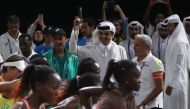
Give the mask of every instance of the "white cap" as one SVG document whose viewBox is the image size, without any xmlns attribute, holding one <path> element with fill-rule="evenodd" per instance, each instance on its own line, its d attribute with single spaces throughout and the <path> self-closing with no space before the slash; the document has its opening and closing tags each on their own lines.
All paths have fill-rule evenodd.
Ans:
<svg viewBox="0 0 190 109">
<path fill-rule="evenodd" d="M 3 63 L 2 66 L 13 66 L 20 70 L 20 71 L 24 71 L 24 70 L 26 66 L 25 61 L 23 60 L 19 60 L 21 61 L 8 62 Z"/>
<path fill-rule="evenodd" d="M 116 29 L 115 28 L 114 24 L 108 21 L 102 21 L 104 22 L 99 23 L 97 27 L 97 30 L 100 31 L 111 31 L 115 34 Z"/>
</svg>

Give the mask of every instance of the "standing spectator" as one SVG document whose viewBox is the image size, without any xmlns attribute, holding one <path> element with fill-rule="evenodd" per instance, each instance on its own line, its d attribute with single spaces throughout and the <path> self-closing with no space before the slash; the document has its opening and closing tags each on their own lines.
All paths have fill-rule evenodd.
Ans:
<svg viewBox="0 0 190 109">
<path fill-rule="evenodd" d="M 164 99 L 164 109 L 188 109 L 188 81 L 188 73 L 187 69 L 188 65 L 187 66 L 188 54 L 189 56 L 188 51 L 189 43 L 186 35 L 185 30 L 181 21 L 180 20 L 179 16 L 176 14 L 174 14 L 165 19 L 166 24 L 167 22 L 168 33 L 170 38 L 166 50 L 165 60 L 166 64 L 165 77 L 165 81 L 166 89 Z"/>
<path fill-rule="evenodd" d="M 12 53 L 23 57 L 28 64 L 30 60 L 30 59 L 33 55 L 37 54 L 32 48 L 32 38 L 29 34 L 25 33 L 22 33 L 18 39 L 19 41 L 19 47 L 21 51 L 14 53 Z"/>
<path fill-rule="evenodd" d="M 35 46 L 37 46 L 43 43 L 45 39 L 44 40 L 43 31 L 45 27 L 46 27 L 44 23 L 43 16 L 43 14 L 38 14 L 38 16 L 35 21 L 31 24 L 27 31 L 27 33 L 31 35 L 33 39 L 33 44 L 34 42 Z"/>
<path fill-rule="evenodd" d="M 24 70 L 26 66 L 24 61 L 23 58 L 17 55 L 13 55 L 11 56 L 4 61 L 1 66 L 2 67 L 0 79 L 0 83 L 6 82 L 10 82 L 15 80 L 20 77 L 21 77 L 22 73 Z M 19 82 L 14 82 L 14 84 L 13 82 L 11 86 L 12 87 L 6 86 L 10 89 L 5 92 L 0 92 L 0 109 L 12 109 L 14 104 L 15 104 L 17 100 L 18 99 L 13 97 L 12 92 L 18 83 Z"/>
<path fill-rule="evenodd" d="M 152 43 L 153 43 L 152 47 L 152 51 L 153 55 L 160 59 L 164 65 L 165 68 L 165 51 L 168 44 L 169 39 L 167 31 L 167 25 L 163 22 L 161 22 L 157 24 L 157 29 L 155 33 L 152 38 Z"/>
<path fill-rule="evenodd" d="M 127 27 L 127 39 L 123 41 L 122 41 L 118 44 L 124 47 L 126 51 L 127 56 L 131 61 L 135 56 L 133 47 L 134 45 L 134 40 L 136 35 L 139 34 L 143 34 L 144 28 L 142 24 L 137 21 L 133 21 L 129 23 Z"/>
<path fill-rule="evenodd" d="M 128 24 L 128 19 L 125 15 L 121 8 L 116 2 L 117 1 L 112 0 L 108 0 L 108 1 L 105 0 L 103 3 L 103 11 L 102 9 L 103 16 L 102 16 L 104 21 L 111 21 L 114 25 L 116 29 L 115 35 L 113 39 L 113 41 L 117 43 L 118 44 L 122 41 L 127 38 L 126 35 L 126 28 Z M 113 18 L 106 14 L 106 12 L 112 12 L 112 13 L 115 12 L 119 14 L 120 18 L 121 19 Z M 110 18 L 108 18 L 109 16 Z"/>
<path fill-rule="evenodd" d="M 133 61 L 137 63 L 137 64 L 141 69 L 141 77 L 142 81 L 140 90 L 137 93 L 135 97 L 135 102 L 137 106 L 137 109 L 141 109 L 143 106 L 143 109 L 162 109 L 163 107 L 163 92 L 162 94 L 163 88 L 163 81 L 164 67 L 162 63 L 159 59 L 152 55 L 151 50 L 152 42 L 150 36 L 142 34 L 140 35 L 136 35 L 134 43 L 134 47 L 135 55 L 137 56 Z"/>
<path fill-rule="evenodd" d="M 97 26 L 94 34 L 97 39 L 98 37 L 97 41 L 91 44 L 84 46 L 77 47 L 76 42 L 76 40 L 78 36 L 78 34 L 77 35 L 75 34 L 74 36 L 73 32 L 78 33 L 78 30 L 78 29 L 72 31 L 71 35 L 70 44 L 70 49 L 69 47 L 70 52 L 74 53 L 78 55 L 80 60 L 82 60 L 86 58 L 92 58 L 101 66 L 100 69 L 100 73 L 101 79 L 102 81 L 104 77 L 106 72 L 107 67 L 107 63 L 112 59 L 118 60 L 127 59 L 127 56 L 124 48 L 123 47 L 118 45 L 114 42 L 112 40 L 115 34 L 115 27 L 111 22 L 107 21 L 104 21 L 100 23 Z M 74 28 L 76 28 L 75 26 Z"/>
<path fill-rule="evenodd" d="M 34 51 L 40 54 L 42 54 L 50 50 L 52 50 L 53 46 L 51 38 L 52 30 L 53 32 L 53 27 L 46 26 L 43 31 L 43 35 L 45 39 L 44 43 L 41 44 L 35 47 Z"/>
<path fill-rule="evenodd" d="M 146 33 L 152 38 L 152 35 L 154 35 L 156 30 L 156 25 L 160 22 L 161 22 L 167 17 L 172 14 L 172 12 L 170 2 L 169 0 L 165 0 L 161 1 L 157 0 L 150 0 L 150 1 L 146 10 L 143 20 L 144 20 Z"/>
<path fill-rule="evenodd" d="M 80 25 L 79 28 L 79 35 L 77 41 L 77 45 L 80 46 L 84 46 L 91 43 L 92 41 L 93 43 L 93 39 L 92 35 L 93 37 L 93 32 L 95 28 L 95 22 L 92 18 L 88 18 L 82 19 L 77 16 L 76 18 L 75 16 L 75 19 L 73 23 L 75 24 L 73 25 Z M 67 49 L 69 49 L 69 40 L 71 39 L 68 39 L 65 46 L 66 46 Z"/>
<path fill-rule="evenodd" d="M 43 54 L 44 56 L 48 61 L 48 62 L 55 71 L 60 75 L 61 79 L 66 79 L 70 80 L 77 75 L 78 63 L 79 65 L 78 57 L 75 55 L 68 52 L 65 48 L 65 45 L 64 47 L 67 38 L 64 30 L 60 28 L 55 28 L 54 31 L 51 36 L 52 38 L 53 45 L 53 49 Z"/>
<path fill-rule="evenodd" d="M 7 25 L 8 31 L 2 35 L 0 37 L 0 45 L 1 43 L 0 50 L 0 54 L 2 55 L 3 59 L 4 60 L 8 58 L 12 53 L 20 51 L 19 47 L 19 43 L 18 39 L 20 35 L 21 34 L 19 30 L 20 26 L 20 18 L 18 16 L 14 15 L 10 15 L 7 19 Z"/>
</svg>

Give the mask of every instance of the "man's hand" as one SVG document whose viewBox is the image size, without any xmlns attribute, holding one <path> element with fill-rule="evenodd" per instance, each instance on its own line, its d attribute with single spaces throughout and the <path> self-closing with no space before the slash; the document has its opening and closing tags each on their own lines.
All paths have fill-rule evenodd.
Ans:
<svg viewBox="0 0 190 109">
<path fill-rule="evenodd" d="M 135 107 L 137 108 L 135 109 L 145 109 L 145 106 L 141 105 L 139 105 Z"/>
<path fill-rule="evenodd" d="M 165 94 L 166 92 L 167 95 L 171 95 L 172 91 L 173 88 L 169 86 L 167 86 Z"/>
<path fill-rule="evenodd" d="M 74 21 L 73 24 L 74 22 L 73 27 L 75 31 L 79 31 L 80 27 L 81 29 L 82 23 L 82 19 L 80 17 L 76 16 Z"/>
</svg>

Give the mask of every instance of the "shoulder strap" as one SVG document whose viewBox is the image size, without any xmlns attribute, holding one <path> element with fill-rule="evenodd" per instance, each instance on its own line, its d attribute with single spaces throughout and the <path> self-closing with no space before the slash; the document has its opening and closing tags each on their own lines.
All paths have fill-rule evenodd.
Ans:
<svg viewBox="0 0 190 109">
<path fill-rule="evenodd" d="M 22 99 L 22 102 L 26 105 L 27 109 L 31 109 L 29 104 L 27 100 L 26 99 Z"/>
</svg>

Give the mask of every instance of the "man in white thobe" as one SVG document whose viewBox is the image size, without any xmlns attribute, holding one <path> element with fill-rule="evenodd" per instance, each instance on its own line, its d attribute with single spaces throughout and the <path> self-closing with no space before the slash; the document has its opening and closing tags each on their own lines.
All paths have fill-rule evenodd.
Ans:
<svg viewBox="0 0 190 109">
<path fill-rule="evenodd" d="M 134 43 L 135 35 L 139 34 L 143 34 L 144 28 L 142 24 L 137 21 L 133 21 L 129 23 L 127 27 L 127 39 L 123 41 L 122 41 L 118 44 L 122 46 L 125 48 L 127 56 L 131 61 L 135 56 L 133 47 Z"/>
<path fill-rule="evenodd" d="M 95 41 L 92 42 L 92 43 L 85 46 L 81 46 L 77 47 L 76 38 L 77 40 L 78 34 L 78 30 L 74 29 L 73 30 L 71 34 L 69 49 L 71 53 L 77 53 L 78 56 L 80 60 L 87 58 L 93 58 L 100 66 L 100 76 L 102 81 L 106 73 L 108 61 L 112 59 L 118 60 L 127 59 L 127 57 L 125 49 L 121 46 L 117 45 L 116 43 L 112 41 L 112 39 L 114 36 L 116 29 L 115 31 L 115 26 L 110 22 L 106 21 L 102 21 L 104 22 L 99 23 L 93 35 L 94 35 Z"/>
<path fill-rule="evenodd" d="M 164 109 L 188 109 L 188 79 L 187 62 L 188 58 L 187 50 L 188 52 L 189 43 L 186 35 L 185 30 L 181 21 L 180 20 L 179 16 L 176 14 L 174 14 L 165 19 L 165 21 L 163 22 L 167 23 L 168 33 L 170 38 L 166 49 L 165 60 L 166 67 L 165 74 L 165 83 L 166 89 L 164 97 Z"/>
<path fill-rule="evenodd" d="M 152 51 L 153 55 L 160 59 L 164 65 L 165 67 L 165 52 L 169 39 L 167 31 L 167 27 L 166 27 L 167 25 L 163 22 L 161 22 L 157 24 L 157 28 L 156 32 L 152 37 L 152 43 L 153 43 L 152 47 Z"/>
<path fill-rule="evenodd" d="M 190 44 L 190 16 L 186 17 L 183 20 L 184 27 L 187 35 L 187 37 Z M 189 78 L 190 78 L 190 63 L 188 63 L 189 67 L 188 66 L 189 70 L 188 71 L 189 71 Z M 188 88 L 189 91 L 188 94 L 190 94 L 190 84 L 189 84 L 189 88 Z M 188 95 L 188 102 L 190 100 L 190 95 Z M 190 108 L 190 103 L 188 103 L 188 106 Z M 189 57 L 190 58 L 190 57 Z M 190 79 L 189 80 L 190 80 Z"/>
</svg>

